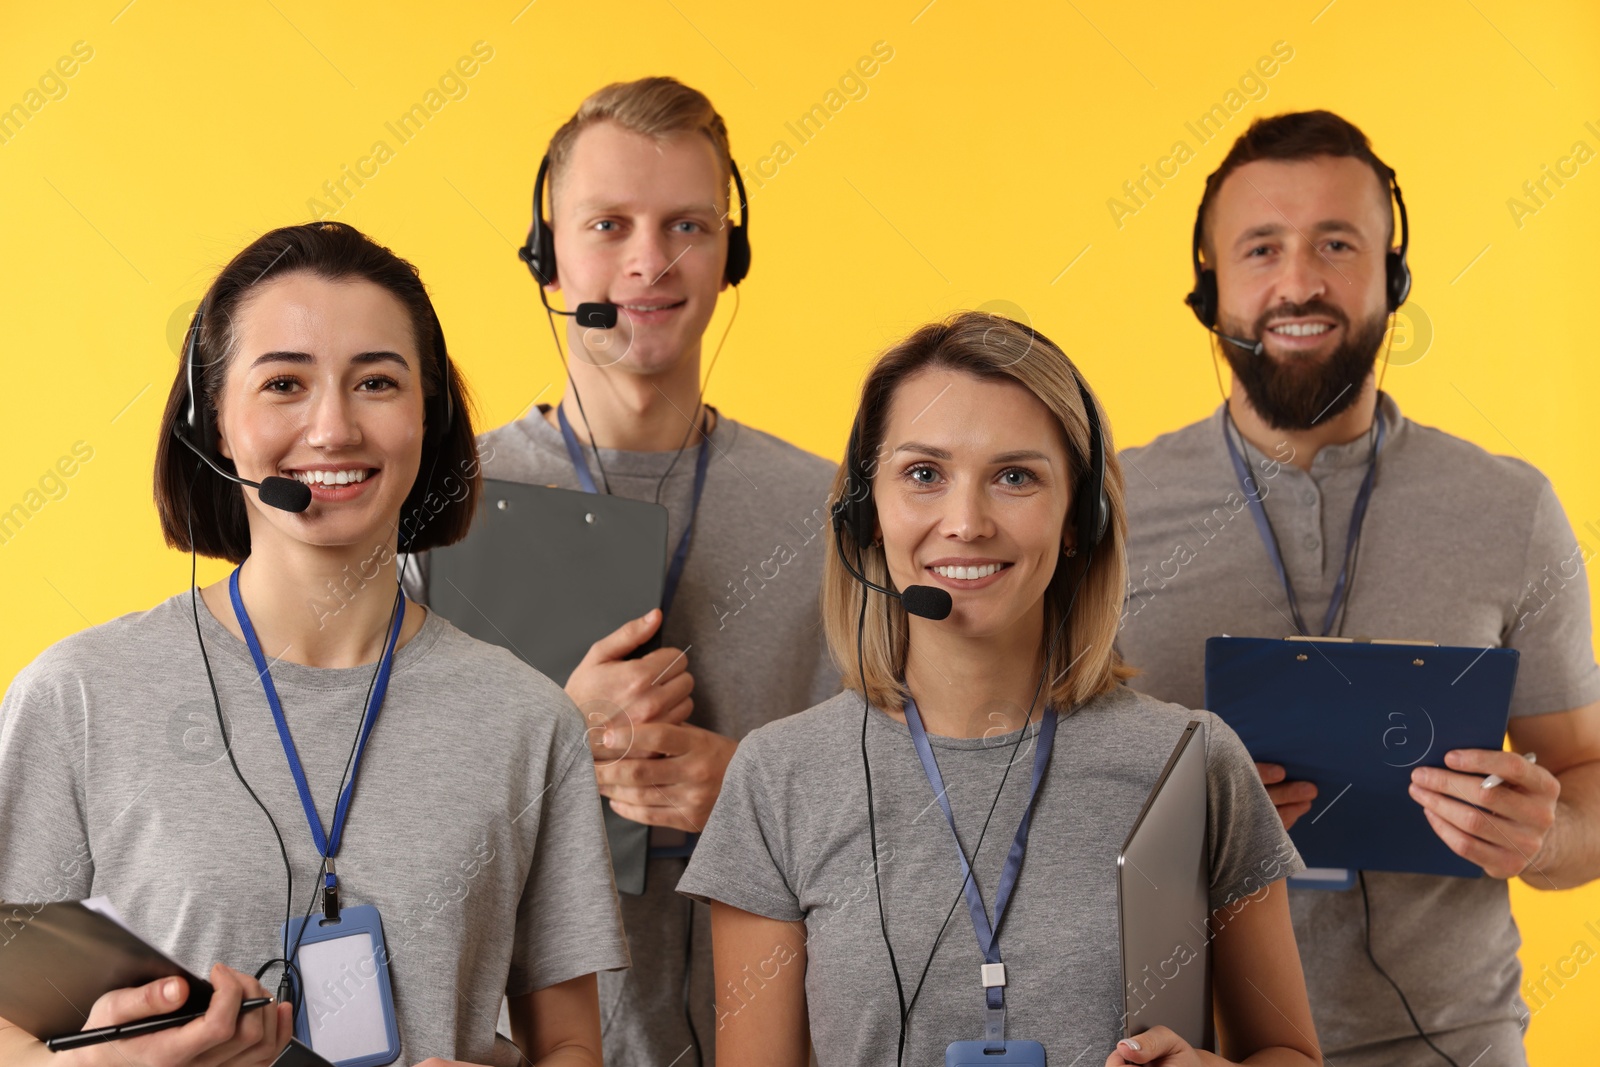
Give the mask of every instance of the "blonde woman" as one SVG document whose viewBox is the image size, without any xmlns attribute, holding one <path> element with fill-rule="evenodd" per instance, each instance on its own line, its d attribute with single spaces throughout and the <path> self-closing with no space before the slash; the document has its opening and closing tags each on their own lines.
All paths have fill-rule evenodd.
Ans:
<svg viewBox="0 0 1600 1067">
<path fill-rule="evenodd" d="M 802 1067 L 812 1046 L 819 1064 L 936 1064 L 952 1044 L 1004 1034 L 1002 1064 L 1303 1064 L 1320 1062 L 1281 879 L 1302 868 L 1240 742 L 1216 717 L 1152 700 L 1123 685 L 1130 672 L 1113 651 L 1125 583 L 1122 473 L 1087 386 L 1057 347 L 1012 320 L 966 312 L 920 329 L 884 354 L 867 378 L 846 464 L 836 476 L 838 554 L 829 560 L 823 592 L 826 633 L 849 690 L 822 705 L 760 729 L 742 742 L 680 891 L 712 901 L 721 1064 Z M 1215 1005 L 1223 1057 L 1193 1048 L 1163 1026 L 1124 1041 L 1116 882 L 1116 853 L 1186 723 L 1206 721 Z M 1004 986 L 985 985 L 985 964 L 1004 966 Z M 907 599 L 869 591 L 851 570 Z"/>
</svg>

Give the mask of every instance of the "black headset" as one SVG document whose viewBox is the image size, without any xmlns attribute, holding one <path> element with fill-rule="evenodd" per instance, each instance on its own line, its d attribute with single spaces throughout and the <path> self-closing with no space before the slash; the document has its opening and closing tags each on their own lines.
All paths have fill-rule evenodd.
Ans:
<svg viewBox="0 0 1600 1067">
<path fill-rule="evenodd" d="M 516 252 L 541 287 L 551 284 L 557 279 L 556 255 L 553 230 L 543 214 L 544 190 L 551 159 L 547 155 L 541 160 L 533 191 L 531 226 L 525 244 Z M 751 249 L 748 230 L 749 210 L 745 187 L 736 164 L 730 158 L 730 169 L 738 195 L 740 221 L 729 229 L 728 248 L 724 277 L 728 284 L 736 286 L 747 276 L 751 261 Z"/>
<path fill-rule="evenodd" d="M 1404 303 L 1411 289 L 1412 277 L 1407 260 L 1409 233 L 1407 213 L 1395 172 L 1380 161 L 1376 161 L 1388 174 L 1388 186 L 1397 209 L 1401 236 L 1399 249 L 1386 251 L 1385 262 L 1387 310 L 1392 314 Z M 1202 325 L 1215 330 L 1219 308 L 1218 290 L 1215 270 L 1203 266 L 1201 259 L 1203 228 L 1207 199 L 1203 197 L 1194 225 L 1191 253 L 1195 282 L 1193 289 L 1184 299 Z"/>
<path fill-rule="evenodd" d="M 1089 432 L 1088 479 L 1074 499 L 1073 518 L 1076 534 L 1075 548 L 1086 561 L 1104 537 L 1109 524 L 1110 508 L 1105 486 L 1106 457 L 1100 419 L 1095 402 L 1077 368 L 1066 360 L 1083 401 Z M 873 540 L 877 516 L 871 485 L 873 473 L 861 449 L 862 420 L 866 407 L 864 403 L 850 431 L 845 460 L 846 478 L 844 490 L 831 507 L 833 525 L 836 535 L 848 530 L 859 550 Z M 1003 320 L 1027 332 L 1037 341 L 1057 351 L 1062 351 L 1042 334 L 1010 319 Z"/>
<path fill-rule="evenodd" d="M 200 354 L 200 342 L 205 304 L 204 300 L 195 310 L 190 323 L 184 353 L 184 360 L 187 395 L 184 406 L 174 426 L 174 432 L 207 458 L 215 453 L 215 425 L 203 396 L 204 364 Z M 436 443 L 450 430 L 454 419 L 452 366 L 447 354 L 441 323 L 433 312 L 433 342 L 441 367 L 441 384 L 435 396 L 425 398 L 425 418 L 427 437 Z"/>
</svg>

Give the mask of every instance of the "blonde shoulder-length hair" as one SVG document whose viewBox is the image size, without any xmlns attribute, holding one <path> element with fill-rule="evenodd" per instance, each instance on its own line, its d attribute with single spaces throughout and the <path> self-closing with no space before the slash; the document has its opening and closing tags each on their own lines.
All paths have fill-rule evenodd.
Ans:
<svg viewBox="0 0 1600 1067">
<path fill-rule="evenodd" d="M 887 416 L 896 391 L 909 377 L 932 367 L 960 371 L 986 381 L 1012 381 L 1030 390 L 1057 418 L 1068 446 L 1073 502 L 1065 527 L 1070 530 L 1078 507 L 1094 505 L 1078 498 L 1089 471 L 1090 429 L 1083 397 L 1091 392 L 1065 353 L 1038 333 L 1008 318 L 965 310 L 941 322 L 925 325 L 882 353 L 864 382 L 856 421 L 858 463 L 873 481 L 884 457 Z M 1104 536 L 1093 552 L 1057 648 L 1049 654 L 1047 703 L 1065 712 L 1114 688 L 1133 673 L 1114 648 L 1126 586 L 1126 520 L 1123 476 L 1103 411 L 1095 400 L 1105 454 L 1105 493 L 1110 512 Z M 835 551 L 827 553 L 821 609 L 827 641 L 846 685 L 886 711 L 901 708 L 908 693 L 903 680 L 909 645 L 908 616 L 898 600 L 867 592 L 846 570 Z M 1048 643 L 1067 611 L 1075 579 L 1087 556 L 1062 557 L 1045 593 L 1044 642 Z M 883 546 L 858 543 L 845 523 L 836 535 L 844 552 L 875 584 L 890 585 Z M 848 456 L 835 475 L 830 502 L 842 501 L 852 489 Z M 857 641 L 864 596 L 878 597 L 879 604 L 868 606 L 858 669 Z"/>
</svg>

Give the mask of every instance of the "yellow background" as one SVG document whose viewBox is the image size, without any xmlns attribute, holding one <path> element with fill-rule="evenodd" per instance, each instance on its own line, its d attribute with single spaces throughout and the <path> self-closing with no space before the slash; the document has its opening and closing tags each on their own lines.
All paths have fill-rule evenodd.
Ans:
<svg viewBox="0 0 1600 1067">
<path fill-rule="evenodd" d="M 1189 227 L 1204 178 L 1254 116 L 1324 106 L 1357 122 L 1399 174 L 1411 209 L 1415 294 L 1386 384 L 1409 416 L 1535 464 L 1551 478 L 1581 539 L 1600 552 L 1594 250 L 1600 247 L 1600 162 L 1588 161 L 1535 213 L 1515 219 L 1506 202 L 1582 141 L 1600 152 L 1600 11 L 1584 0 L 1535 4 L 1509 0 L 989 3 L 954 0 L 765 5 L 716 0 L 555 0 L 355 5 L 288 0 L 7 3 L 0 35 L 0 108 L 19 103 L 80 40 L 94 52 L 0 147 L 0 340 L 4 353 L 0 510 L 10 509 L 80 440 L 94 453 L 0 550 L 0 680 L 67 633 L 155 603 L 186 585 L 188 559 L 163 547 L 149 497 L 154 437 L 188 310 L 218 266 L 263 230 L 309 218 L 308 202 L 382 140 L 395 152 L 337 214 L 420 265 L 487 428 L 559 394 L 558 367 L 530 278 L 512 253 L 528 227 L 530 182 L 548 136 L 586 93 L 608 81 L 668 72 L 708 92 L 730 123 L 735 155 L 749 171 L 782 140 L 792 154 L 752 191 L 754 268 L 709 397 L 727 413 L 830 457 L 839 456 L 863 366 L 883 344 L 952 309 L 1008 300 L 1075 357 L 1106 403 L 1119 444 L 1133 444 L 1206 415 L 1218 402 L 1207 340 L 1186 309 Z M 1585 946 L 1600 952 L 1600 888 L 1541 895 L 1512 887 L 1530 979 Z M 1600 965 L 1587 964 L 1543 1002 L 1528 1037 L 1534 1063 L 1580 1062 L 1600 1003 Z M 386 130 L 481 40 L 494 54 L 407 144 Z M 787 129 L 881 40 L 894 54 L 807 144 Z M 1294 51 L 1204 146 L 1183 126 L 1216 105 L 1280 40 Z M 1182 138 L 1196 155 L 1118 227 L 1106 203 Z"/>
</svg>

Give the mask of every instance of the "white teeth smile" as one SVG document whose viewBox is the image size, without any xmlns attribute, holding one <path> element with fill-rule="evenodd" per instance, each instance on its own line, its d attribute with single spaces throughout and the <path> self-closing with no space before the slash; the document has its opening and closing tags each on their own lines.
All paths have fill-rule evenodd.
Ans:
<svg viewBox="0 0 1600 1067">
<path fill-rule="evenodd" d="M 671 304 L 647 305 L 638 305 L 626 304 L 618 305 L 627 310 L 638 312 L 650 312 L 654 311 L 665 310 L 679 306 L 684 301 Z"/>
<path fill-rule="evenodd" d="M 292 476 L 295 480 L 309 485 L 342 485 L 363 482 L 368 477 L 368 470 L 343 470 L 337 471 L 329 470 L 295 471 Z"/>
<path fill-rule="evenodd" d="M 1284 335 L 1300 337 L 1305 336 L 1316 336 L 1331 330 L 1332 326 L 1325 323 L 1316 323 L 1304 324 L 1290 323 L 1270 327 L 1272 332 Z"/>
<path fill-rule="evenodd" d="M 996 563 L 979 566 L 940 566 L 932 568 L 939 575 L 948 578 L 968 580 L 980 579 L 996 573 L 1003 567 Z"/>
</svg>

